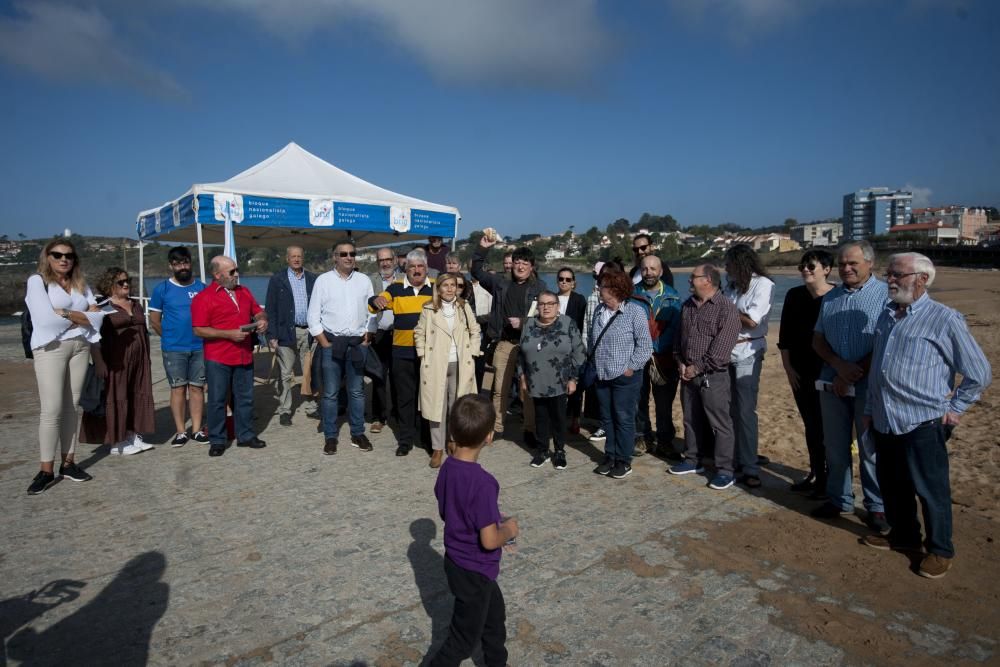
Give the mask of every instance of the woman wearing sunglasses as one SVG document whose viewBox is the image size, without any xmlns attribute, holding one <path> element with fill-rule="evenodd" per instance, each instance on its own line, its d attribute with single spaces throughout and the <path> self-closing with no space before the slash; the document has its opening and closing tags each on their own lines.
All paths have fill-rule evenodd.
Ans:
<svg viewBox="0 0 1000 667">
<path fill-rule="evenodd" d="M 85 414 L 80 438 L 82 442 L 108 444 L 113 455 L 131 455 L 154 448 L 142 439 L 142 434 L 154 433 L 155 429 L 148 333 L 144 311 L 140 304 L 130 298 L 131 284 L 128 274 L 122 268 L 112 267 L 105 272 L 97 284 L 98 292 L 107 297 L 112 310 L 104 318 L 101 328 L 101 352 L 107 368 L 105 414 L 103 418 Z"/>
<path fill-rule="evenodd" d="M 791 490 L 824 498 L 827 478 L 823 429 L 819 393 L 815 388 L 823 363 L 812 348 L 813 332 L 824 295 L 835 286 L 828 281 L 834 262 L 832 254 L 822 249 L 814 249 L 806 252 L 800 260 L 799 269 L 803 284 L 788 290 L 783 304 L 778 342 L 782 362 L 798 409 L 804 425 L 810 468 L 807 477 L 791 486 Z"/>
<path fill-rule="evenodd" d="M 565 454 L 567 398 L 577 393 L 578 372 L 586 357 L 579 328 L 569 317 L 560 314 L 560 299 L 554 292 L 544 290 L 537 296 L 537 316 L 526 321 L 520 340 L 521 388 L 534 401 L 535 411 L 537 448 L 531 462 L 532 467 L 541 467 L 550 458 L 549 439 L 553 440 L 554 452 L 551 456 L 554 467 L 558 470 L 565 469 L 567 464 Z"/>
<path fill-rule="evenodd" d="M 583 336 L 584 320 L 587 308 L 587 298 L 575 291 L 576 283 L 575 272 L 570 267 L 561 267 L 557 274 L 557 283 L 560 314 L 568 317 L 577 327 L 578 332 Z M 578 435 L 583 391 L 577 391 L 570 395 L 567 402 L 569 422 L 569 431 Z"/>
<path fill-rule="evenodd" d="M 42 493 L 55 483 L 54 460 L 58 449 L 61 456 L 60 477 L 76 481 L 88 481 L 93 478 L 75 463 L 75 450 L 79 420 L 77 408 L 91 358 L 99 375 L 106 373 L 99 346 L 100 334 L 92 326 L 86 312 L 99 310 L 92 292 L 86 283 L 75 247 L 67 239 L 54 239 L 46 244 L 39 257 L 38 272 L 28 279 L 25 300 L 33 327 L 30 342 L 40 401 L 39 433 L 40 469 L 27 491 L 31 496 Z"/>
</svg>

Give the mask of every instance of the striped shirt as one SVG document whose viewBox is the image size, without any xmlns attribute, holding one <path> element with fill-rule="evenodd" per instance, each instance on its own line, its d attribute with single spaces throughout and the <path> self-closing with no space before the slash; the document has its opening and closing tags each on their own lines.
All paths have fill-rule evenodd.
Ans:
<svg viewBox="0 0 1000 667">
<path fill-rule="evenodd" d="M 374 306 L 373 299 L 380 295 L 389 302 L 387 309 L 393 311 L 393 324 L 392 353 L 394 357 L 407 358 L 416 358 L 414 331 L 425 303 L 431 300 L 433 293 L 432 283 L 427 279 L 419 289 L 410 284 L 406 276 L 400 280 L 392 283 L 385 291 L 369 300 L 369 311 L 376 314 L 380 310 Z"/>
<path fill-rule="evenodd" d="M 601 302 L 600 300 L 599 289 L 596 284 L 594 289 L 587 299 L 587 303 L 584 320 L 584 326 L 582 336 L 585 347 L 589 348 L 589 333 L 594 314 Z"/>
<path fill-rule="evenodd" d="M 844 361 L 856 363 L 866 358 L 873 351 L 875 326 L 888 298 L 887 283 L 877 280 L 873 273 L 861 287 L 851 290 L 842 284 L 829 291 L 823 298 L 814 332 L 823 335 L 834 354 Z M 838 373 L 828 364 L 824 364 L 819 379 L 831 382 Z"/>
<path fill-rule="evenodd" d="M 696 375 L 708 372 L 716 372 L 728 369 L 733 348 L 736 343 L 740 328 L 739 315 L 733 302 L 728 299 L 721 290 L 717 290 L 713 295 L 699 304 L 692 294 L 681 306 L 681 324 L 679 333 L 674 340 L 675 357 L 686 365 L 695 367 Z"/>
<path fill-rule="evenodd" d="M 876 325 L 873 356 L 864 414 L 872 416 L 875 428 L 881 433 L 906 434 L 923 422 L 941 417 L 947 412 L 962 414 L 979 398 L 982 390 L 990 384 L 992 375 L 990 364 L 969 331 L 962 315 L 953 309 L 934 301 L 926 293 L 907 308 L 901 320 L 895 317 L 895 303 L 890 303 L 883 311 Z M 963 375 L 962 383 L 954 389 L 955 373 Z"/>
<path fill-rule="evenodd" d="M 308 300 L 306 285 L 306 274 L 304 270 L 298 276 L 291 268 L 287 268 L 287 273 L 294 301 L 294 324 L 297 326 L 303 326 L 307 325 Z"/>
<path fill-rule="evenodd" d="M 646 309 L 632 301 L 627 301 L 619 305 L 620 314 L 612 323 L 594 353 L 594 362 L 597 372 L 597 377 L 602 380 L 611 380 L 622 376 L 626 369 L 641 371 L 651 356 L 652 348 Z M 602 303 L 596 310 L 590 330 L 590 350 L 607 325 L 614 312 Z"/>
</svg>

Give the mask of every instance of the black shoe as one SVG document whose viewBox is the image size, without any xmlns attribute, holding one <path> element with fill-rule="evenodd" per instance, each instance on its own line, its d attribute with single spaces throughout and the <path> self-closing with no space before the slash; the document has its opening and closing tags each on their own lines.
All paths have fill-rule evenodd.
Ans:
<svg viewBox="0 0 1000 667">
<path fill-rule="evenodd" d="M 290 414 L 283 414 L 279 416 L 279 424 L 282 426 L 292 426 L 292 419 Z"/>
<path fill-rule="evenodd" d="M 763 484 L 758 476 L 748 475 L 744 475 L 739 481 L 744 485 L 750 488 L 758 488 Z"/>
<path fill-rule="evenodd" d="M 223 455 L 227 447 L 223 444 L 211 444 L 208 454 L 211 457 L 218 457 Z"/>
<path fill-rule="evenodd" d="M 817 488 L 816 479 L 814 475 L 811 472 L 808 476 L 799 482 L 793 483 L 790 487 L 791 491 L 799 493 L 810 493 Z"/>
<path fill-rule="evenodd" d="M 410 452 L 413 446 L 406 444 L 399 444 L 396 450 L 395 455 L 398 457 L 402 457 L 407 456 Z"/>
<path fill-rule="evenodd" d="M 610 474 L 611 477 L 617 479 L 622 479 L 631 474 L 632 472 L 632 467 L 628 464 L 622 461 L 618 461 L 614 466 Z"/>
<path fill-rule="evenodd" d="M 321 420 L 322 418 L 321 410 L 318 408 L 310 412 L 306 412 L 306 418 Z"/>
<path fill-rule="evenodd" d="M 90 475 L 73 462 L 65 462 L 61 464 L 59 472 L 60 476 L 74 481 L 83 482 L 93 480 L 92 476 Z"/>
<path fill-rule="evenodd" d="M 373 451 L 373 446 L 364 434 L 356 436 L 352 435 L 351 438 L 351 445 L 358 448 L 364 452 L 369 452 Z"/>
<path fill-rule="evenodd" d="M 810 512 L 810 516 L 821 519 L 834 519 L 843 516 L 849 516 L 854 514 L 854 509 L 846 510 L 842 510 L 837 506 L 827 502 Z"/>
<path fill-rule="evenodd" d="M 27 495 L 39 495 L 52 486 L 55 482 L 55 474 L 42 471 L 39 471 L 27 489 Z"/>
<path fill-rule="evenodd" d="M 210 444 L 210 440 L 207 434 L 203 431 L 195 432 L 192 438 L 197 443 L 205 445 L 206 444 Z"/>
<path fill-rule="evenodd" d="M 609 475 L 614 467 L 614 461 L 610 457 L 606 455 L 603 460 L 594 470 L 595 474 L 605 475 Z"/>
<path fill-rule="evenodd" d="M 338 439 L 335 437 L 325 438 L 325 443 L 323 451 L 324 455 L 332 455 L 336 454 L 338 445 Z"/>
<path fill-rule="evenodd" d="M 237 447 L 245 447 L 254 449 L 258 449 L 266 447 L 266 442 L 262 440 L 255 436 L 251 439 L 246 441 L 241 442 L 237 442 Z"/>
<path fill-rule="evenodd" d="M 548 451 L 537 450 L 535 454 L 530 463 L 531 466 L 537 468 L 541 467 L 546 462 L 550 459 Z"/>
<path fill-rule="evenodd" d="M 564 470 L 567 466 L 566 455 L 564 450 L 556 450 L 552 458 L 553 465 L 555 469 L 560 470 Z"/>
<path fill-rule="evenodd" d="M 757 460 L 757 465 L 760 467 L 769 465 L 771 461 L 770 461 L 769 457 L 762 455 L 758 455 Z"/>
<path fill-rule="evenodd" d="M 183 446 L 190 440 L 186 432 L 182 433 L 177 433 L 173 439 L 171 443 L 171 447 L 178 448 Z"/>
<path fill-rule="evenodd" d="M 881 535 L 887 535 L 890 531 L 890 527 L 886 519 L 884 512 L 873 512 L 869 511 L 864 520 L 865 524 L 875 532 Z"/>
</svg>

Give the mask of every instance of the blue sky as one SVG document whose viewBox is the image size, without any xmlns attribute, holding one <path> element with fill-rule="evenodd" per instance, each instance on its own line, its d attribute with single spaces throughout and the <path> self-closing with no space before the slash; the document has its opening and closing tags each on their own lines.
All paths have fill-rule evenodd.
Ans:
<svg viewBox="0 0 1000 667">
<path fill-rule="evenodd" d="M 68 227 L 80 233 L 133 236 L 136 213 L 181 195 L 192 183 L 224 180 L 293 142 L 363 179 L 413 196 L 456 206 L 463 212 L 462 233 L 492 225 L 506 235 L 598 226 L 644 213 L 672 214 L 682 225 L 732 223 L 755 226 L 839 216 L 842 194 L 867 186 L 910 187 L 918 204 L 1000 205 L 1000 3 L 984 0 L 545 0 L 304 0 L 275 3 L 269 0 L 35 0 L 0 4 L 0 188 L 0 234 L 46 236 Z"/>
</svg>

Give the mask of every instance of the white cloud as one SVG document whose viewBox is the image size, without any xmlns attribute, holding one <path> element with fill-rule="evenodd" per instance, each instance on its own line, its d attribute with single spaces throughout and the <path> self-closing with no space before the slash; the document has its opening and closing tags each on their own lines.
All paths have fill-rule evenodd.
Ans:
<svg viewBox="0 0 1000 667">
<path fill-rule="evenodd" d="M 383 42 L 400 47 L 417 57 L 438 79 L 459 83 L 494 83 L 572 89 L 586 84 L 609 53 L 613 37 L 597 13 L 597 0 L 425 0 L 299 0 L 291 10 L 288 3 L 277 3 L 272 0 L 188 0 L 189 4 L 202 5 L 204 10 L 222 10 L 250 15 L 266 30 L 286 38 L 295 39 L 325 31 L 337 23 L 359 25 L 372 24 L 381 29 Z"/>
<path fill-rule="evenodd" d="M 921 187 L 908 183 L 903 188 L 903 190 L 911 192 L 913 194 L 912 205 L 915 208 L 925 208 L 930 206 L 933 193 L 932 189 L 924 187 Z"/>
<path fill-rule="evenodd" d="M 17 3 L 18 16 L 0 18 L 0 59 L 50 79 L 71 82 L 93 82 L 130 87 L 154 96 L 168 98 L 184 98 L 186 93 L 172 76 L 138 59 L 121 48 L 111 22 L 97 9 L 45 2 Z"/>
</svg>

